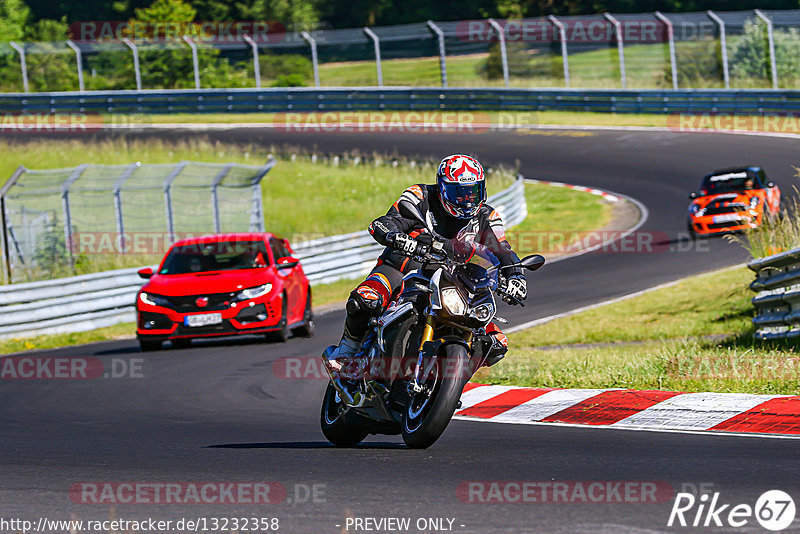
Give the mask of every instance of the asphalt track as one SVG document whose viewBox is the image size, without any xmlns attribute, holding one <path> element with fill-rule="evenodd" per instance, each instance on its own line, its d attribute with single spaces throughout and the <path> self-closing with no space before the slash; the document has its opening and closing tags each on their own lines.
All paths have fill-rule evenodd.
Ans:
<svg viewBox="0 0 800 534">
<path fill-rule="evenodd" d="M 454 421 L 437 444 L 425 451 L 406 450 L 397 437 L 373 437 L 359 447 L 345 450 L 328 447 L 318 428 L 319 405 L 325 380 L 282 378 L 277 358 L 314 356 L 339 337 L 342 314 L 334 313 L 318 318 L 318 337 L 276 345 L 244 340 L 197 343 L 189 349 L 140 354 L 134 341 L 118 341 L 64 349 L 36 355 L 97 357 L 107 366 L 142 365 L 136 377 L 89 380 L 4 380 L 0 390 L 0 516 L 61 519 L 118 518 L 279 517 L 283 532 L 333 533 L 342 531 L 346 517 L 409 517 L 414 520 L 430 517 L 452 517 L 454 532 L 665 532 L 674 496 L 659 504 L 566 503 L 491 504 L 462 502 L 456 489 L 466 481 L 647 481 L 667 483 L 672 493 L 693 486 L 720 492 L 720 502 L 753 504 L 764 490 L 781 489 L 800 499 L 800 468 L 796 460 L 798 441 L 732 436 L 662 433 Z M 721 240 L 701 240 L 694 244 L 678 234 L 685 230 L 686 194 L 709 168 L 760 163 L 785 192 L 791 190 L 799 143 L 792 139 L 731 135 L 625 131 L 606 131 L 577 135 L 556 131 L 468 134 L 292 133 L 250 129 L 203 133 L 229 142 L 295 145 L 331 153 L 353 149 L 435 157 L 454 151 L 470 151 L 489 164 L 519 161 L 524 176 L 604 188 L 636 198 L 649 209 L 649 218 L 640 230 L 656 237 L 655 253 L 592 253 L 552 264 L 529 276 L 529 307 L 502 312 L 517 323 L 588 305 L 692 274 L 739 263 L 747 259 L 742 249 Z M 89 481 L 130 482 L 275 481 L 287 488 L 289 500 L 273 505 L 213 505 L 87 504 L 69 499 L 71 485 Z M 176 131 L 139 134 L 175 138 L 199 134 Z M 305 488 L 317 484 L 318 499 L 305 499 Z M 747 531 L 760 531 L 753 518 Z M 731 531 L 726 527 L 700 530 Z"/>
</svg>

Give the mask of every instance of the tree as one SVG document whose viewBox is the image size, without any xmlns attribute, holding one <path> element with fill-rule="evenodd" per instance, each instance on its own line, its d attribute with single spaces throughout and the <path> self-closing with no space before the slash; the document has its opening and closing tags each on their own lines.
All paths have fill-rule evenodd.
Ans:
<svg viewBox="0 0 800 534">
<path fill-rule="evenodd" d="M 757 22 L 747 22 L 745 26 L 743 35 L 734 41 L 731 46 L 730 61 L 732 76 L 742 79 L 766 80 L 771 78 L 768 42 L 766 26 Z M 778 79 L 793 85 L 800 76 L 800 33 L 794 28 L 787 30 L 774 30 L 774 42 Z"/>
<path fill-rule="evenodd" d="M 20 40 L 24 37 L 25 27 L 30 15 L 29 9 L 22 0 L 0 0 L 0 41 L 6 42 L 13 40 Z"/>
</svg>

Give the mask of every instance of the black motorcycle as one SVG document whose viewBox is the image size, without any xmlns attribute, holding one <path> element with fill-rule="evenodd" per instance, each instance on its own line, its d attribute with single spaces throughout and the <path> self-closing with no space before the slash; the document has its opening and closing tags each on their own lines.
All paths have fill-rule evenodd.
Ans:
<svg viewBox="0 0 800 534">
<path fill-rule="evenodd" d="M 474 252 L 468 262 L 456 261 L 434 247 L 424 255 L 413 258 L 423 267 L 405 276 L 401 293 L 380 317 L 372 320 L 359 352 L 335 372 L 326 365 L 330 380 L 324 396 L 321 412 L 321 427 L 326 439 L 338 446 L 351 446 L 360 442 L 369 434 L 401 434 L 405 443 L 412 448 L 427 448 L 437 440 L 446 428 L 458 406 L 463 387 L 481 366 L 494 364 L 499 359 L 493 352 L 494 338 L 486 334 L 486 328 L 493 320 L 506 321 L 496 316 L 495 294 L 516 300 L 502 290 L 499 278 L 503 270 L 518 267 L 533 271 L 542 266 L 546 260 L 540 255 L 527 256 L 517 265 L 499 267 L 490 251 L 480 245 L 470 244 Z M 327 363 L 336 346 L 329 346 L 321 357 Z"/>
</svg>

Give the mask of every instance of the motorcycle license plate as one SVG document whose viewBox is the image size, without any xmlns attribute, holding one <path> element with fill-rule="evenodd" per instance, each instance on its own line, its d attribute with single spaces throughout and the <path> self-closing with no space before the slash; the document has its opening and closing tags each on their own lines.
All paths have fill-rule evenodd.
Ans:
<svg viewBox="0 0 800 534">
<path fill-rule="evenodd" d="M 738 222 L 740 219 L 739 215 L 733 214 L 727 214 L 725 215 L 713 216 L 713 222 L 715 223 Z"/>
<path fill-rule="evenodd" d="M 198 327 L 218 324 L 222 323 L 222 317 L 220 313 L 211 313 L 209 314 L 199 314 L 186 316 L 184 319 L 184 325 L 190 327 Z"/>
</svg>

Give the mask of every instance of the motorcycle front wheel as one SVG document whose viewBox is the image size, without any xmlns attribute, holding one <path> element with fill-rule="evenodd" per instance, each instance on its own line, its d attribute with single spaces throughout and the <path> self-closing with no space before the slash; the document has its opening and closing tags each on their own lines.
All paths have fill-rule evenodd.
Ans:
<svg viewBox="0 0 800 534">
<path fill-rule="evenodd" d="M 337 446 L 347 447 L 356 445 L 365 439 L 368 434 L 367 431 L 358 426 L 347 423 L 339 412 L 339 407 L 343 404 L 334 387 L 329 382 L 323 400 L 320 418 L 322 432 L 328 441 Z"/>
<path fill-rule="evenodd" d="M 464 385 L 469 378 L 467 374 L 469 358 L 466 348 L 459 344 L 451 344 L 444 347 L 444 353 L 437 360 L 423 380 L 423 391 L 410 397 L 403 416 L 402 429 L 402 438 L 409 448 L 428 448 L 440 437 L 449 423 L 457 407 Z"/>
</svg>

